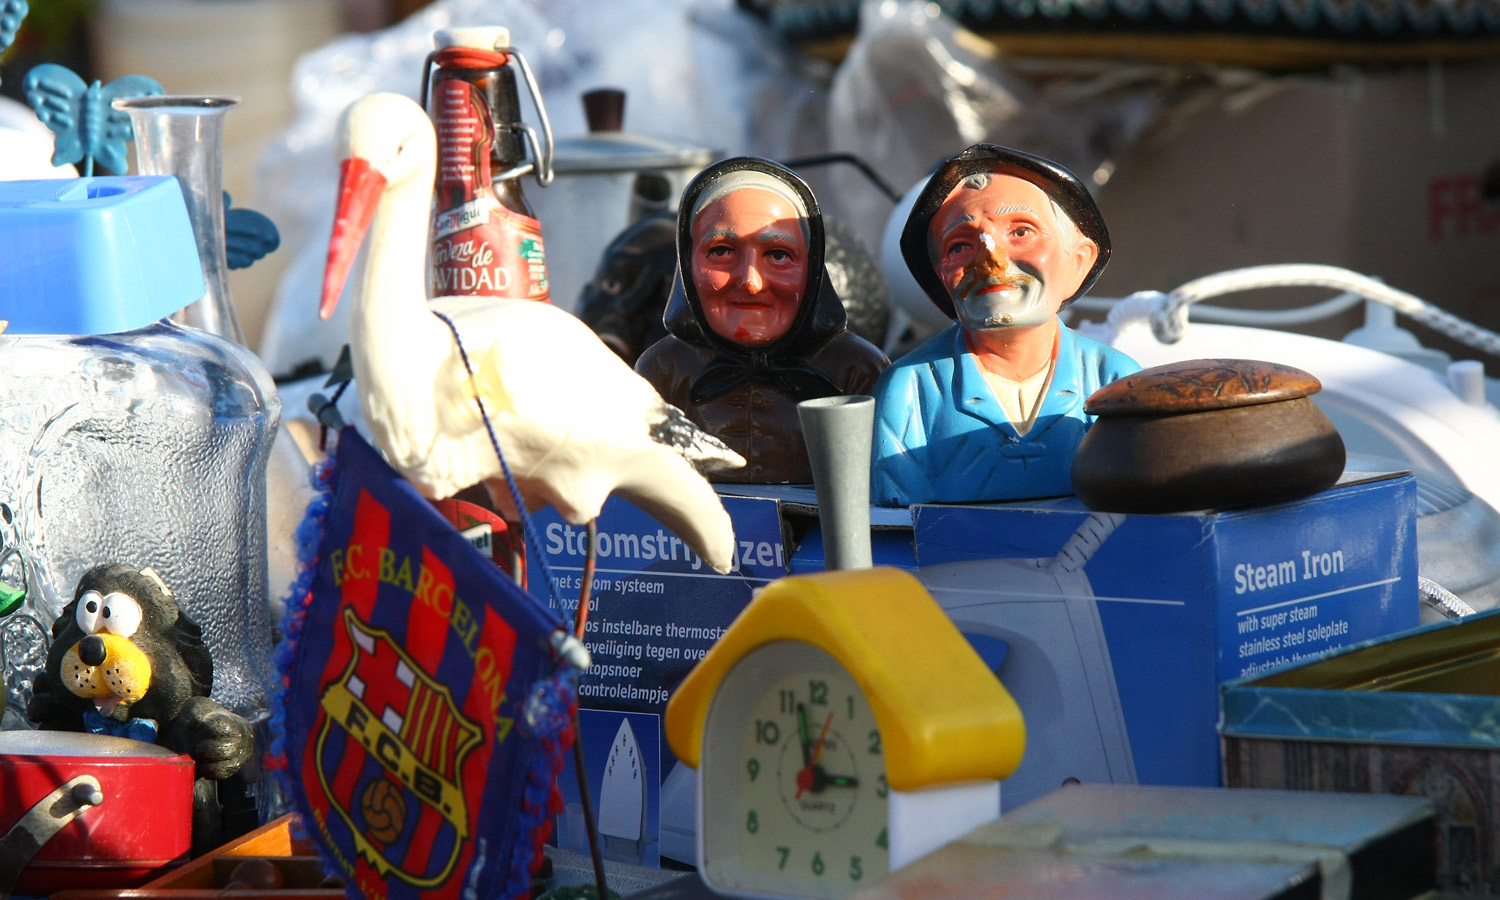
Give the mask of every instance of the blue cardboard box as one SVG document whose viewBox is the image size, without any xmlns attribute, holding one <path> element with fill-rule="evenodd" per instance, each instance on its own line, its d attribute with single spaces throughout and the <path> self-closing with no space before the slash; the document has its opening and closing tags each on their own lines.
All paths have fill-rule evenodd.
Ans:
<svg viewBox="0 0 1500 900">
<path fill-rule="evenodd" d="M 1319 651 L 1417 626 L 1415 488 L 1410 474 L 1349 482 L 1301 501 L 1247 510 L 1130 517 L 1094 514 L 1074 499 L 871 511 L 874 562 L 914 570 L 1019 703 L 1027 721 L 1028 747 L 1020 770 L 1001 786 L 1003 810 L 1047 794 L 1071 778 L 1086 782 L 1218 786 L 1217 690 L 1221 681 L 1295 661 Z M 815 495 L 811 488 L 722 488 L 737 536 L 736 570 L 716 576 L 649 517 L 624 501 L 611 499 L 598 523 L 598 559 L 586 641 L 596 665 L 580 682 L 581 729 L 593 779 L 602 779 L 611 758 L 652 755 L 634 782 L 602 781 L 589 787 L 602 821 L 610 821 L 621 861 L 655 864 L 661 856 L 693 862 L 693 788 L 689 771 L 672 758 L 659 726 L 670 693 L 748 602 L 754 589 L 786 574 L 824 569 Z M 583 564 L 583 532 L 545 510 L 535 518 L 558 596 L 552 599 L 537 566 L 532 569 L 531 592 L 573 615 Z M 560 781 L 567 803 L 579 808 L 579 791 L 568 766 Z M 567 847 L 577 816 L 559 819 L 559 842 Z"/>
<path fill-rule="evenodd" d="M 670 694 L 750 600 L 754 590 L 788 573 L 789 554 L 780 502 L 774 498 L 725 496 L 724 504 L 736 528 L 736 562 L 730 575 L 718 575 L 659 523 L 626 501 L 611 497 L 597 521 L 596 560 L 584 639 L 593 663 L 579 681 L 580 733 L 591 781 L 589 790 L 608 858 L 637 865 L 658 866 L 661 856 L 689 863 L 694 862 L 694 780 L 690 769 L 677 765 L 664 738 L 661 720 Z M 549 507 L 532 516 L 547 566 L 531 565 L 528 590 L 571 622 L 578 607 L 587 537 L 584 528 L 567 524 Z M 558 845 L 586 853 L 580 789 L 571 765 L 558 776 L 566 811 L 556 822 Z"/>
<path fill-rule="evenodd" d="M 919 576 L 987 660 L 1021 706 L 1028 728 L 1028 748 L 1021 768 L 1001 788 L 1005 810 L 1053 790 L 1070 778 L 1091 782 L 1213 786 L 1219 784 L 1218 687 L 1224 681 L 1298 662 L 1322 651 L 1418 626 L 1414 479 L 1409 473 L 1347 480 L 1328 491 L 1290 503 L 1221 512 L 1123 516 L 1092 513 L 1073 498 L 983 506 L 918 506 L 913 509 L 915 554 Z"/>
</svg>

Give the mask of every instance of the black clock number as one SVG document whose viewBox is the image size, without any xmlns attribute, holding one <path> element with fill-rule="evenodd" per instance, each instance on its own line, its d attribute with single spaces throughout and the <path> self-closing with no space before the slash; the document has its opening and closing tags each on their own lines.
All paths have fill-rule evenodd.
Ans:
<svg viewBox="0 0 1500 900">
<path fill-rule="evenodd" d="M 851 880 L 857 881 L 862 878 L 862 870 L 860 857 L 855 856 L 850 859 L 850 865 L 849 876 Z"/>
<path fill-rule="evenodd" d="M 789 713 L 794 711 L 795 703 L 794 691 L 782 689 L 778 691 L 779 709 L 780 713 Z"/>
<path fill-rule="evenodd" d="M 884 799 L 888 796 L 888 786 L 885 774 L 881 773 L 878 778 L 877 788 L 876 793 L 877 797 Z"/>
<path fill-rule="evenodd" d="M 757 759 L 752 757 L 748 759 L 746 764 L 748 773 L 751 781 L 753 782 L 757 779 L 760 765 Z"/>
<path fill-rule="evenodd" d="M 747 817 L 746 827 L 748 832 L 752 834 L 756 833 L 759 827 L 757 813 L 755 810 L 750 810 Z"/>
<path fill-rule="evenodd" d="M 815 852 L 811 864 L 811 869 L 814 874 L 820 876 L 824 873 L 825 867 L 824 863 L 821 857 L 820 853 Z"/>
<path fill-rule="evenodd" d="M 785 846 L 779 846 L 775 848 L 780 855 L 778 867 L 779 869 L 784 870 L 790 854 L 790 848 Z"/>
<path fill-rule="evenodd" d="M 877 755 L 881 754 L 881 737 L 878 730 L 873 729 L 868 732 L 868 752 L 873 755 Z"/>
<path fill-rule="evenodd" d="M 809 682 L 809 689 L 810 703 L 818 705 L 828 705 L 828 684 L 823 681 L 813 680 Z"/>
<path fill-rule="evenodd" d="M 847 712 L 847 717 L 851 720 L 853 719 L 855 714 L 854 705 L 854 699 L 852 695 L 846 696 Z"/>
<path fill-rule="evenodd" d="M 878 836 L 875 843 L 878 848 L 889 850 L 887 833 L 887 829 L 883 827 Z"/>
<path fill-rule="evenodd" d="M 756 720 L 755 731 L 757 742 L 775 746 L 779 741 L 779 728 L 774 720 Z"/>
</svg>

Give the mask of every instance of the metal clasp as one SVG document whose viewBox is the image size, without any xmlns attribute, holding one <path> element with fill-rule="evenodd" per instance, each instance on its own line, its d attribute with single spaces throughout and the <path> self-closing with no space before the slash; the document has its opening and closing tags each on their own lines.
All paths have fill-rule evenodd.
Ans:
<svg viewBox="0 0 1500 900">
<path fill-rule="evenodd" d="M 535 131 L 525 123 L 521 125 L 536 164 L 533 170 L 537 181 L 544 188 L 552 183 L 554 175 L 553 165 L 554 147 L 553 133 L 538 83 L 525 57 L 517 48 L 511 47 L 506 51 L 516 59 L 531 96 L 541 127 L 540 146 Z M 527 167 L 521 166 L 509 173 L 502 173 L 506 176 L 522 174 Z"/>
<path fill-rule="evenodd" d="M 532 159 L 506 171 L 492 174 L 491 183 L 533 172 L 540 186 L 547 187 L 552 183 L 554 175 L 553 165 L 554 149 L 553 133 L 538 83 L 526 59 L 519 49 L 511 46 L 493 48 L 516 59 L 541 125 L 541 139 L 532 127 L 523 122 L 519 126 L 525 137 Z M 439 50 L 427 55 L 420 91 L 420 102 L 423 108 L 427 108 L 431 70 Z"/>
</svg>

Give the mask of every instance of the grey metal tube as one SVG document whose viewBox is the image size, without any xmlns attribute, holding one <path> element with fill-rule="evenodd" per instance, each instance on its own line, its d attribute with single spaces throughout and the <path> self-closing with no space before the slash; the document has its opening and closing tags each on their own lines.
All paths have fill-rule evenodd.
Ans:
<svg viewBox="0 0 1500 900">
<path fill-rule="evenodd" d="M 807 446 L 816 488 L 827 570 L 869 568 L 872 564 L 870 533 L 870 459 L 875 403 L 870 396 L 835 396 L 799 402 L 798 410 Z"/>
</svg>

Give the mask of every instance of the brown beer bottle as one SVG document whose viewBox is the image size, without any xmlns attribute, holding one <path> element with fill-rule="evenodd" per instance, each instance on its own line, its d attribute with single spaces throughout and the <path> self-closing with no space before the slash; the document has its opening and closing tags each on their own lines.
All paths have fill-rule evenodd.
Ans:
<svg viewBox="0 0 1500 900">
<path fill-rule="evenodd" d="M 541 227 L 525 197 L 520 178 L 528 170 L 516 78 L 511 62 L 509 30 L 502 27 L 442 29 L 434 33 L 435 52 L 429 56 L 424 74 L 423 101 L 437 131 L 439 156 L 432 225 L 429 288 L 431 296 L 476 295 L 550 301 Z"/>
</svg>

